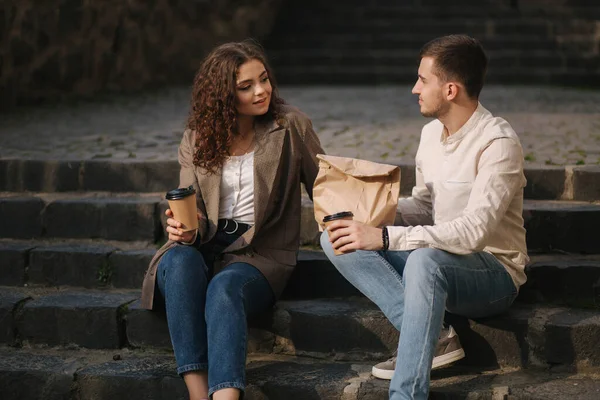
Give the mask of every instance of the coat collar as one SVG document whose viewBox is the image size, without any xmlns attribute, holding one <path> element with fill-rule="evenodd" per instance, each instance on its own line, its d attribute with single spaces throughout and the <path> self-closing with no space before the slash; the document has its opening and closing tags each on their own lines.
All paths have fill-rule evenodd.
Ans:
<svg viewBox="0 0 600 400">
<path fill-rule="evenodd" d="M 264 222 L 265 214 L 277 176 L 281 153 L 285 138 L 285 130 L 279 121 L 272 120 L 256 124 L 254 166 L 254 211 L 255 225 L 225 250 L 232 251 L 247 246 L 251 241 L 255 233 Z M 220 195 L 220 190 L 222 175 L 221 168 L 211 175 L 204 168 L 195 167 L 199 186 L 206 208 L 208 219 L 208 235 L 206 240 L 210 240 L 216 233 L 218 222 Z"/>
</svg>

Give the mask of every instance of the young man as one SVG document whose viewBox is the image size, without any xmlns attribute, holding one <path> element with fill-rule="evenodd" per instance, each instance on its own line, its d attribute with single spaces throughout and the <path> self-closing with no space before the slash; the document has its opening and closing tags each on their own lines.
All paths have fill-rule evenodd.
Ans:
<svg viewBox="0 0 600 400">
<path fill-rule="evenodd" d="M 453 328 L 442 330 L 445 310 L 470 318 L 488 316 L 506 311 L 517 295 L 519 286 L 525 282 L 524 266 L 528 261 L 522 215 L 524 178 L 522 149 L 516 133 L 505 120 L 494 116 L 478 102 L 487 66 L 487 58 L 479 41 L 464 35 L 452 35 L 435 39 L 423 46 L 417 81 L 412 92 L 418 96 L 422 116 L 437 118 L 424 126 L 416 159 L 416 183 L 411 197 L 400 200 L 398 208 L 404 226 L 371 227 L 356 221 L 337 220 L 322 234 L 321 243 L 326 254 L 342 275 L 379 306 L 400 333 L 396 358 L 373 368 L 374 375 L 391 378 L 390 399 L 426 399 L 428 395 L 430 370 L 465 357 Z M 338 256 L 334 255 L 333 248 L 343 251 L 359 250 Z"/>
</svg>

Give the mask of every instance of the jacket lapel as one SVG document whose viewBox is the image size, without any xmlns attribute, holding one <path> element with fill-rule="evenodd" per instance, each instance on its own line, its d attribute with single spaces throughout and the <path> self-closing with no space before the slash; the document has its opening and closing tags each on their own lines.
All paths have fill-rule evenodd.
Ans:
<svg viewBox="0 0 600 400">
<path fill-rule="evenodd" d="M 220 187 L 222 172 L 220 168 L 213 174 L 208 174 L 203 168 L 196 167 L 196 173 L 200 189 L 207 213 L 208 221 L 208 236 L 204 238 L 203 242 L 210 240 L 215 234 L 217 229 L 219 210 L 218 210 L 220 199 Z"/>
<path fill-rule="evenodd" d="M 256 231 L 258 231 L 264 222 L 265 214 L 270 203 L 273 190 L 277 177 L 282 150 L 286 135 L 286 129 L 282 127 L 274 121 L 267 124 L 256 126 L 256 139 L 254 159 L 254 209 L 255 223 L 253 227 L 228 247 L 225 251 L 232 251 L 243 247 L 250 243 L 253 238 Z"/>
</svg>

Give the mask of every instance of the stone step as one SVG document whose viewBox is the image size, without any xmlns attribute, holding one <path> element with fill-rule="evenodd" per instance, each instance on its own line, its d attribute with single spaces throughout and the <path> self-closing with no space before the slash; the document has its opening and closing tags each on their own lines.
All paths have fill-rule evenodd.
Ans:
<svg viewBox="0 0 600 400">
<path fill-rule="evenodd" d="M 60 243 L 37 241 L 22 241 L 0 240 L 0 286 L 25 287 L 63 287 L 67 286 L 91 288 L 139 289 L 149 263 L 156 250 L 155 246 L 144 243 L 112 242 L 98 243 L 87 241 L 67 241 Z M 533 254 L 527 269 L 528 281 L 520 290 L 518 301 L 530 303 L 541 302 L 567 306 L 600 309 L 600 255 Z M 321 250 L 316 247 L 313 251 L 307 248 L 299 252 L 297 266 L 282 296 L 283 299 L 306 299 L 363 296 L 340 275 Z"/>
<path fill-rule="evenodd" d="M 142 353 L 134 351 L 107 352 L 95 351 L 68 351 L 0 348 L 0 390 L 3 394 L 3 400 L 65 399 L 126 400 L 148 399 L 159 400 L 187 399 L 187 392 L 183 380 L 176 375 L 174 359 L 171 355 Z M 247 385 L 245 395 L 246 400 L 278 400 L 282 399 L 323 400 L 388 400 L 389 381 L 379 380 L 370 375 L 371 364 L 340 362 L 325 362 L 300 357 L 264 356 L 250 356 L 247 365 Z M 454 367 L 432 371 L 430 399 L 491 399 L 501 398 L 538 400 L 575 398 L 583 400 L 596 399 L 600 390 L 600 381 L 597 375 L 586 373 L 573 374 L 540 370 L 500 369 L 484 371 Z"/>
<path fill-rule="evenodd" d="M 20 239 L 41 238 L 66 238 L 124 240 L 141 240 L 153 242 L 160 239 L 163 235 L 160 210 L 161 194 L 120 194 L 87 192 L 85 193 L 38 194 L 7 193 L 0 198 L 0 216 L 7 221 L 19 216 L 19 223 L 8 223 L 0 225 L 0 237 Z"/>
<path fill-rule="evenodd" d="M 396 51 L 402 49 L 418 49 L 433 37 L 428 33 L 421 35 L 399 35 L 394 33 L 384 32 L 374 35 L 351 33 L 353 32 L 333 34 L 325 36 L 310 32 L 302 35 L 291 34 L 278 36 L 269 40 L 265 45 L 270 60 L 276 63 L 276 55 L 290 49 L 303 50 L 326 49 L 346 49 L 361 52 L 368 50 L 388 50 Z M 515 35 L 509 36 L 482 38 L 482 43 L 486 50 L 493 52 L 497 50 L 515 49 L 522 50 L 552 50 L 558 48 L 555 38 L 541 38 Z M 413 62 L 418 51 L 412 51 Z"/>
<path fill-rule="evenodd" d="M 279 33 L 288 36 L 301 33 L 302 31 L 327 35 L 338 33 L 346 33 L 359 32 L 367 34 L 380 33 L 394 33 L 398 35 L 414 34 L 419 35 L 428 35 L 431 39 L 444 34 L 461 33 L 467 33 L 476 37 L 511 35 L 519 34 L 533 36 L 540 38 L 549 38 L 552 32 L 553 22 L 542 18 L 514 18 L 502 19 L 468 18 L 453 19 L 443 18 L 435 18 L 424 16 L 415 17 L 411 19 L 389 16 L 371 17 L 340 15 L 333 13 L 324 13 L 318 17 L 297 19 L 279 22 L 287 25 L 278 30 L 276 25 L 272 34 Z"/>
<path fill-rule="evenodd" d="M 600 16 L 600 5 L 594 0 L 588 0 L 589 4 L 583 4 L 570 1 L 563 8 L 557 2 L 551 5 L 546 2 L 520 2 L 498 1 L 488 4 L 471 0 L 465 0 L 452 4 L 439 1 L 413 4 L 402 2 L 368 2 L 356 0 L 345 2 L 343 7 L 334 2 L 324 2 L 314 1 L 299 3 L 287 3 L 283 4 L 276 20 L 274 33 L 285 32 L 285 24 L 295 24 L 302 20 L 314 19 L 328 21 L 332 23 L 339 23 L 345 20 L 395 19 L 402 23 L 408 23 L 412 20 L 425 19 L 436 19 L 443 22 L 451 20 L 458 21 L 462 19 L 475 19 L 497 21 L 501 22 L 515 20 L 538 20 L 544 18 L 552 22 L 564 20 L 565 15 L 583 20 L 589 20 Z"/>
<path fill-rule="evenodd" d="M 415 5 L 392 1 L 384 2 L 380 1 L 368 2 L 357 0 L 345 2 L 345 7 L 340 7 L 339 3 L 314 1 L 299 3 L 287 3 L 282 6 L 276 24 L 291 20 L 295 15 L 298 19 L 310 17 L 318 18 L 323 15 L 341 18 L 381 18 L 386 17 L 410 20 L 412 18 L 426 18 L 459 17 L 470 18 L 490 16 L 502 16 L 506 18 L 519 16 L 515 11 L 508 7 L 492 7 L 468 0 L 469 7 L 458 7 L 453 3 L 452 7 L 446 3 L 433 6 L 421 4 Z"/>
<path fill-rule="evenodd" d="M 0 240 L 0 286 L 27 287 L 57 287 L 68 286 L 92 288 L 139 289 L 150 261 L 156 251 L 156 247 L 144 243 L 110 242 L 97 243 L 82 241 L 67 241 L 58 244 L 53 242 Z M 290 298 L 340 297 L 361 295 L 334 268 L 322 251 L 300 250 L 298 257 L 298 264 L 283 297 Z"/>
<path fill-rule="evenodd" d="M 397 345 L 398 334 L 395 329 L 372 303 L 364 298 L 344 299 L 284 300 L 277 303 L 273 310 L 249 321 L 249 334 L 248 351 L 252 353 L 279 354 L 303 356 L 324 359 L 347 360 L 374 360 L 386 358 L 393 352 Z M 171 344 L 164 314 L 160 312 L 149 312 L 139 307 L 139 303 L 135 302 L 130 307 L 127 316 L 127 338 L 129 345 L 135 348 L 154 348 L 171 349 Z"/>
<path fill-rule="evenodd" d="M 346 46 L 338 46 L 333 44 L 310 50 L 292 48 L 270 52 L 273 64 L 285 78 L 294 71 L 307 67 L 302 78 L 307 80 L 319 74 L 332 73 L 331 67 L 336 71 L 340 69 L 339 79 L 341 83 L 350 76 L 363 76 L 370 72 L 375 75 L 372 80 L 378 76 L 393 77 L 398 80 L 407 82 L 415 79 L 418 62 L 417 52 L 408 50 L 388 49 L 376 47 L 359 50 Z M 530 76 L 537 79 L 546 79 L 554 75 L 564 73 L 566 65 L 576 74 L 578 70 L 582 73 L 596 69 L 600 66 L 600 59 L 587 59 L 566 50 L 560 52 L 551 50 L 547 48 L 539 49 L 524 48 L 520 49 L 504 47 L 499 50 L 487 51 L 491 61 L 489 72 L 491 80 Z M 539 78 L 526 68 L 550 66 Z"/>
<path fill-rule="evenodd" d="M 127 305 L 139 299 L 139 291 L 98 291 L 78 289 L 61 290 L 53 289 L 20 290 L 15 291 L 2 287 L 0 291 L 0 315 L 4 325 L 1 341 L 8 344 L 24 341 L 36 344 L 57 345 L 74 345 L 89 348 L 119 348 L 125 346 L 125 324 L 124 319 L 127 312 Z"/>
<path fill-rule="evenodd" d="M 415 72 L 403 66 L 414 65 L 420 47 L 432 38 L 448 34 L 465 33 L 476 37 L 482 41 L 491 59 L 487 83 L 521 83 L 583 85 L 588 86 L 599 67 L 599 58 L 595 56 L 588 57 L 583 54 L 594 54 L 594 44 L 587 39 L 595 32 L 595 22 L 600 16 L 600 7 L 597 2 L 590 4 L 573 3 L 548 5 L 543 2 L 528 2 L 498 1 L 482 4 L 472 1 L 465 1 L 463 6 L 453 4 L 451 8 L 439 2 L 410 4 L 366 3 L 337 5 L 330 2 L 316 2 L 312 5 L 287 3 L 282 6 L 272 31 L 264 42 L 280 80 L 293 84 L 372 84 L 409 83 L 414 80 Z M 410 57 L 374 57 L 369 51 L 377 48 L 389 50 L 405 50 Z M 328 57 L 299 57 L 302 48 L 314 52 L 322 48 Z M 522 50 L 523 54 L 505 56 L 496 53 L 508 49 Z M 535 56 L 531 54 L 541 49 L 551 52 L 547 55 Z M 278 56 L 279 51 L 293 52 L 296 56 Z M 527 37 L 527 41 L 512 41 L 515 36 Z M 347 55 L 340 55 L 340 49 L 346 49 Z"/>
<path fill-rule="evenodd" d="M 140 192 L 158 192 L 167 191 L 177 184 L 179 177 L 179 165 L 176 160 L 168 161 L 137 161 L 67 160 L 0 159 L 0 191 L 62 192 L 83 191 Z"/>
<path fill-rule="evenodd" d="M 600 253 L 600 240 L 588 230 L 588 226 L 596 226 L 599 222 L 599 216 L 600 204 L 577 202 L 549 201 L 530 200 L 524 202 L 524 209 L 523 213 L 527 232 L 527 244 L 529 249 L 541 252 L 563 251 L 567 252 L 595 254 Z"/>
<path fill-rule="evenodd" d="M 528 280 L 520 289 L 518 301 L 529 303 L 551 303 L 574 307 L 593 308 L 600 309 L 600 257 L 596 255 L 591 256 L 573 255 L 553 255 L 531 255 L 531 261 L 526 270 Z"/>
<path fill-rule="evenodd" d="M 531 17 L 557 14 L 565 11 L 586 13 L 592 10 L 600 9 L 600 5 L 594 0 L 571 0 L 567 2 L 525 1 L 512 2 L 503 0 L 488 0 L 484 1 L 470 0 L 459 0 L 452 3 L 448 3 L 441 0 L 414 0 L 402 2 L 391 0 L 348 0 L 344 2 L 344 6 L 334 2 L 323 2 L 316 0 L 311 0 L 301 3 L 290 2 L 284 4 L 280 12 L 287 15 L 297 12 L 303 11 L 303 16 L 319 14 L 321 11 L 332 10 L 340 14 L 361 14 L 368 11 L 382 11 L 384 16 L 395 12 L 412 16 L 462 17 L 493 15 L 497 14 L 499 16 L 522 15 Z"/>
<path fill-rule="evenodd" d="M 399 49 L 393 50 L 375 47 L 358 51 L 352 48 L 338 46 L 334 47 L 323 47 L 316 49 L 296 48 L 290 47 L 280 50 L 274 50 L 269 53 L 274 65 L 281 67 L 300 65 L 316 65 L 323 66 L 332 65 L 356 67 L 365 66 L 392 66 L 397 67 L 402 66 L 413 67 L 418 65 L 418 54 L 411 50 Z M 558 52 L 545 49 L 519 49 L 503 48 L 503 49 L 487 52 L 491 60 L 490 68 L 499 68 L 509 64 L 516 67 L 545 65 L 539 63 L 543 62 L 556 68 L 564 65 L 565 57 Z"/>
<path fill-rule="evenodd" d="M 164 314 L 141 309 L 136 298 L 139 292 L 121 291 L 64 290 L 58 291 L 0 289 L 0 318 L 3 322 L 0 341 L 7 344 L 78 346 L 88 348 L 118 349 L 124 346 L 147 349 L 170 349 L 170 342 Z M 484 367 L 518 367 L 560 365 L 567 367 L 600 367 L 600 311 L 517 304 L 507 314 L 475 321 L 449 315 L 447 319 L 457 330 L 467 356 L 459 364 Z M 377 360 L 389 356 L 396 348 L 398 333 L 379 310 L 366 299 L 327 299 L 280 301 L 272 311 L 250 321 L 249 352 L 270 354 L 299 355 L 332 360 Z"/>
<path fill-rule="evenodd" d="M 90 192 L 131 192 L 142 193 L 165 192 L 171 189 L 178 180 L 179 167 L 177 161 L 146 161 L 136 162 L 85 160 L 78 161 L 26 160 L 14 160 L 0 159 L 0 192 L 40 192 L 44 193 L 85 191 Z M 524 197 L 534 199 L 571 200 L 594 201 L 600 199 L 600 167 L 586 166 L 526 166 L 525 173 L 528 182 Z M 398 164 L 401 168 L 401 193 L 409 195 L 414 183 L 414 164 Z M 372 66 L 369 71 L 376 74 L 378 70 L 389 72 L 397 71 L 398 67 Z M 404 71 L 412 82 L 415 74 L 414 67 Z M 358 72 L 345 66 L 339 70 L 340 74 Z M 286 69 L 281 73 L 294 74 L 294 69 Z M 298 70 L 298 78 L 302 77 L 303 67 Z M 0 200 L 8 194 L 0 193 Z M 323 74 L 332 69 L 322 69 Z M 306 67 L 309 74 L 312 67 Z M 316 71 L 322 67 L 316 66 Z M 385 160 L 372 160 L 385 162 Z"/>
<path fill-rule="evenodd" d="M 91 240 L 40 240 L 34 241 L 12 240 L 0 240 L 0 285 L 13 286 L 49 286 L 53 287 L 64 286 L 127 288 L 140 288 L 143 277 L 149 263 L 157 248 L 154 243 L 142 242 L 122 242 Z"/>
<path fill-rule="evenodd" d="M 494 18 L 502 18 L 506 20 L 518 20 L 524 17 L 514 10 L 507 8 L 495 8 L 474 6 L 466 8 L 456 7 L 445 7 L 441 5 L 437 7 L 407 7 L 399 3 L 395 4 L 378 4 L 366 5 L 360 3 L 350 7 L 338 7 L 327 2 L 320 2 L 312 7 L 296 7 L 292 9 L 288 6 L 283 8 L 275 22 L 275 29 L 281 29 L 285 23 L 293 23 L 297 25 L 299 20 L 307 20 L 311 18 L 320 21 L 329 21 L 335 24 L 342 24 L 346 21 L 394 20 L 401 24 L 409 24 L 416 21 L 429 24 L 432 20 L 444 22 L 453 21 L 459 24 L 461 20 L 479 20 L 484 21 Z M 530 18 L 539 18 L 539 15 L 529 15 Z"/>
<path fill-rule="evenodd" d="M 393 64 L 385 65 L 378 63 L 371 65 L 367 63 L 357 66 L 338 63 L 330 63 L 323 65 L 317 65 L 302 62 L 300 66 L 278 66 L 275 61 L 273 65 L 277 70 L 278 79 L 294 85 L 354 85 L 358 83 L 362 85 L 378 85 L 415 84 L 417 60 L 413 57 L 409 64 L 403 65 Z M 566 69 L 562 64 L 558 66 L 548 65 L 544 68 L 533 69 L 525 67 L 497 68 L 490 66 L 489 75 L 486 75 L 486 82 L 490 84 L 521 84 L 525 83 L 547 85 L 558 82 L 567 85 L 583 86 L 590 79 L 591 69 L 585 66 Z M 597 66 L 598 60 L 594 58 L 589 60 L 581 58 L 582 59 L 566 59 L 566 63 L 576 65 L 590 63 Z M 506 64 L 513 65 L 520 60 L 513 58 L 505 59 Z M 536 59 L 529 59 L 525 62 L 537 63 Z M 598 86 L 594 80 L 593 86 Z"/>
<path fill-rule="evenodd" d="M 569 366 L 600 366 L 600 311 L 533 305 L 516 304 L 507 314 L 474 321 L 451 315 L 446 318 L 456 328 L 467 355 L 460 365 L 495 367 L 544 366 L 558 364 Z M 387 357 L 396 349 L 398 334 L 385 317 L 373 304 L 364 299 L 318 299 L 312 300 L 280 301 L 272 313 L 251 322 L 249 351 L 253 352 L 308 356 L 318 358 L 341 360 L 375 360 Z M 169 348 L 170 344 L 164 316 L 142 310 L 134 303 L 130 308 L 127 323 L 128 340 L 131 346 L 145 348 L 150 347 Z"/>
<path fill-rule="evenodd" d="M 46 239 L 59 238 L 159 242 L 164 241 L 166 221 L 164 212 L 169 205 L 160 194 L 119 194 L 101 193 L 36 195 L 12 193 L 0 199 L 0 220 L 10 221 L 15 215 L 19 215 L 19 224 L 0 224 L 0 238 L 17 239 Z M 524 215 L 529 250 L 540 252 L 551 252 L 560 251 L 595 254 L 600 252 L 600 244 L 595 236 L 587 233 L 586 227 L 600 225 L 600 204 L 571 201 L 526 200 L 524 204 Z M 301 235 L 300 239 L 302 244 L 318 244 L 318 233 L 313 211 L 313 206 L 308 197 L 304 197 L 301 214 Z"/>
<path fill-rule="evenodd" d="M 526 268 L 528 280 L 520 289 L 517 302 L 528 303 L 547 303 L 563 306 L 576 307 L 592 309 L 600 309 L 600 255 L 564 254 L 530 254 L 531 261 Z M 336 298 L 362 295 L 340 275 L 321 250 L 301 250 L 298 257 L 298 264 L 281 298 L 292 299 Z"/>
</svg>

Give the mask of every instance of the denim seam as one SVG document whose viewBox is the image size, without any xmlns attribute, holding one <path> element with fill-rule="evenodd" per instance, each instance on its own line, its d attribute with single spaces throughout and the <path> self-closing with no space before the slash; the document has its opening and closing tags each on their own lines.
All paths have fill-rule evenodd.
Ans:
<svg viewBox="0 0 600 400">
<path fill-rule="evenodd" d="M 429 341 L 430 331 L 431 327 L 431 323 L 433 312 L 433 308 L 435 300 L 436 290 L 435 278 L 434 278 L 432 294 L 430 303 L 430 307 L 428 307 L 428 317 L 427 319 L 428 323 L 426 329 L 426 337 L 423 346 L 421 350 L 421 356 L 417 367 L 417 371 L 420 371 L 424 361 L 424 354 L 425 356 L 424 348 Z M 415 397 L 416 387 L 419 379 L 415 379 L 412 386 L 411 391 L 411 397 L 413 398 Z M 439 265 L 438 265 L 435 272 L 430 275 L 438 275 L 440 270 Z"/>
<path fill-rule="evenodd" d="M 495 300 L 489 301 L 488 304 L 494 304 L 516 296 L 518 294 L 516 291 L 508 295 L 507 295 Z"/>
<path fill-rule="evenodd" d="M 241 390 L 243 392 L 245 389 L 245 385 L 242 383 L 234 381 L 228 381 L 230 382 L 226 382 L 220 383 L 211 387 L 208 392 L 210 398 L 216 391 L 223 389 L 228 388 L 233 388 Z"/>
<path fill-rule="evenodd" d="M 373 252 L 384 264 L 397 279 L 400 284 L 404 287 L 404 285 L 402 277 L 398 272 L 385 257 L 384 257 L 377 251 Z"/>
<path fill-rule="evenodd" d="M 488 263 L 485 258 L 481 253 L 477 253 L 474 255 L 478 255 L 478 267 L 484 267 L 484 270 L 478 269 L 473 272 L 501 272 L 506 273 L 510 278 L 510 273 L 506 269 L 504 265 L 497 260 L 494 256 L 489 253 L 485 253 L 493 258 L 496 263 L 498 268 L 496 269 L 489 268 Z M 473 269 L 463 267 L 463 264 L 459 263 L 455 264 L 441 263 L 440 266 L 460 268 L 461 269 L 465 269 L 473 271 Z"/>
<path fill-rule="evenodd" d="M 244 294 L 244 289 L 250 284 L 257 281 L 262 278 L 264 279 L 264 275 L 258 270 L 258 275 L 251 279 L 245 282 L 240 288 L 239 293 L 242 299 L 245 299 Z M 209 395 L 216 391 L 222 388 L 218 386 L 232 384 L 237 385 L 241 385 L 241 387 L 235 386 L 226 386 L 228 387 L 232 387 L 244 390 L 244 385 L 236 382 L 227 382 L 217 385 L 217 388 L 210 391 L 209 389 Z M 246 340 L 242 341 L 241 350 L 242 354 L 247 354 L 247 332 L 246 334 Z M 245 307 L 244 305 L 244 314 L 246 314 Z M 243 377 L 245 375 L 244 370 Z M 247 315 L 244 316 L 247 318 Z"/>
<path fill-rule="evenodd" d="M 466 270 L 473 272 L 502 273 L 507 274 L 510 278 L 510 274 L 504 269 L 502 270 L 488 269 L 477 269 L 465 267 L 463 265 L 459 264 L 437 264 L 443 267 L 449 267 Z"/>
<path fill-rule="evenodd" d="M 259 270 L 259 275 L 258 275 L 251 279 L 245 282 L 240 288 L 240 289 L 239 293 L 242 299 L 244 299 L 244 290 L 246 286 L 258 280 L 262 277 L 265 277 L 260 272 Z M 244 312 L 245 314 L 245 309 Z"/>
<path fill-rule="evenodd" d="M 508 277 L 511 283 L 512 289 L 511 294 L 507 295 L 495 300 L 489 301 L 488 304 L 492 304 L 513 296 L 515 296 L 519 293 L 509 273 L 505 269 L 501 270 L 494 270 L 490 269 L 480 270 L 473 270 L 469 268 L 466 268 L 460 265 L 450 264 L 441 264 L 438 266 L 444 267 L 448 267 L 456 269 L 464 270 L 468 270 L 469 272 L 488 273 L 492 273 L 504 275 L 508 275 Z"/>
<path fill-rule="evenodd" d="M 181 375 L 187 372 L 196 371 L 206 371 L 208 368 L 208 363 L 193 363 L 191 364 L 187 364 L 177 368 L 177 372 L 180 376 Z"/>
<path fill-rule="evenodd" d="M 261 278 L 262 277 L 262 273 L 261 275 L 255 277 L 245 282 L 240 288 L 240 294 L 244 294 L 242 293 L 245 287 L 249 284 Z"/>
</svg>

